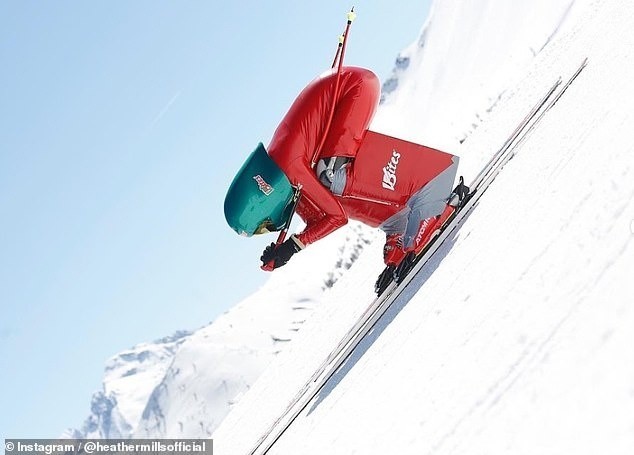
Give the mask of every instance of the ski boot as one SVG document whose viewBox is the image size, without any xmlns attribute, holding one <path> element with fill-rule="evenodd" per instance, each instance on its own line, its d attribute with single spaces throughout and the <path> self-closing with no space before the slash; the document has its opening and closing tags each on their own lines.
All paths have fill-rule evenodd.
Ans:
<svg viewBox="0 0 634 455">
<path fill-rule="evenodd" d="M 384 248 L 384 260 L 386 267 L 377 280 L 374 291 L 380 296 L 393 280 L 399 284 L 411 270 L 435 237 L 440 234 L 448 221 L 456 211 L 466 203 L 470 196 L 469 187 L 464 184 L 464 179 L 461 175 L 458 185 L 454 189 L 447 200 L 445 208 L 441 214 L 421 221 L 413 246 L 407 249 L 403 249 L 403 240 L 401 234 L 392 234 L 387 236 Z"/>
<path fill-rule="evenodd" d="M 400 233 L 396 234 L 386 234 L 386 242 L 383 249 L 383 253 L 384 263 L 388 266 L 392 265 L 397 266 L 402 260 L 405 255 L 403 248 L 403 235 Z"/>
<path fill-rule="evenodd" d="M 455 212 L 456 208 L 447 204 L 442 214 L 421 221 L 415 240 L 414 245 L 404 250 L 404 257 L 397 266 L 394 273 L 394 278 L 397 283 L 401 282 L 405 276 L 409 273 L 416 263 L 418 259 L 422 255 L 426 248 L 440 232 L 448 218 Z"/>
<path fill-rule="evenodd" d="M 458 185 L 454 189 L 447 200 L 445 208 L 440 215 L 426 219 L 421 222 L 416 236 L 414 245 L 405 251 L 406 255 L 399 263 L 394 272 L 396 282 L 400 283 L 403 279 L 412 269 L 420 257 L 432 242 L 440 233 L 457 209 L 466 203 L 469 195 L 469 188 L 464 183 L 464 179 L 461 175 Z"/>
<path fill-rule="evenodd" d="M 383 256 L 386 267 L 379 276 L 375 284 L 375 292 L 380 296 L 394 279 L 395 275 L 395 271 L 407 254 L 403 249 L 403 235 L 399 233 L 395 234 L 386 234 L 386 242 L 383 249 Z"/>
<path fill-rule="evenodd" d="M 469 187 L 464 184 L 464 179 L 461 175 L 459 179 L 459 184 L 455 187 L 450 196 L 448 201 L 448 205 L 455 207 L 459 207 L 465 204 L 468 199 L 470 195 L 470 191 Z"/>
</svg>

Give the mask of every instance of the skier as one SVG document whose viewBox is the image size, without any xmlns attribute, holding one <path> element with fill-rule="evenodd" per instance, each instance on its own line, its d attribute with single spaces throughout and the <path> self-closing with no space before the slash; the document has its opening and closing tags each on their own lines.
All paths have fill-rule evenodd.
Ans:
<svg viewBox="0 0 634 455">
<path fill-rule="evenodd" d="M 301 194 L 295 210 L 307 225 L 301 233 L 292 235 L 277 246 L 274 242 L 264 250 L 261 260 L 275 268 L 285 265 L 294 254 L 346 224 L 350 218 L 385 231 L 384 262 L 389 267 L 398 267 L 405 257 L 418 254 L 451 214 L 469 190 L 461 183 L 451 192 L 457 170 L 458 157 L 436 151 L 433 164 L 418 152 L 417 144 L 398 142 L 413 145 L 389 149 L 389 156 L 367 152 L 359 153 L 364 137 L 374 133 L 367 130 L 378 103 L 380 91 L 378 78 L 370 70 L 357 67 L 342 67 L 339 73 L 330 71 L 316 78 L 301 92 L 277 128 L 267 150 L 261 142 L 233 179 L 225 200 L 225 214 L 228 224 L 241 235 L 248 236 L 281 230 L 292 215 L 294 190 L 299 189 Z M 324 134 L 323 144 L 317 157 L 313 156 Z M 331 122 L 327 114 L 332 110 Z"/>
</svg>

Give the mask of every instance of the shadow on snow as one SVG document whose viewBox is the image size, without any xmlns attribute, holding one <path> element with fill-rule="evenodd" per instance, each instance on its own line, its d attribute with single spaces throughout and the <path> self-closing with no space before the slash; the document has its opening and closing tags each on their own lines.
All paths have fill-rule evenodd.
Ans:
<svg viewBox="0 0 634 455">
<path fill-rule="evenodd" d="M 428 261 L 376 323 L 356 347 L 350 355 L 339 368 L 328 380 L 317 394 L 316 399 L 308 411 L 309 416 L 331 393 L 364 355 L 381 335 L 386 328 L 417 293 L 436 270 L 442 261 L 452 249 L 456 241 L 461 228 L 464 223 L 473 212 L 474 206 L 464 217 L 457 228 L 443 243 Z"/>
</svg>

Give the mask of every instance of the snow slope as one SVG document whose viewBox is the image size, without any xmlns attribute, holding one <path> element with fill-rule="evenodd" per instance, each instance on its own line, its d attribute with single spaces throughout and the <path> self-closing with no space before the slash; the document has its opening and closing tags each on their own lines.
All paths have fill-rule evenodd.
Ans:
<svg viewBox="0 0 634 455">
<path fill-rule="evenodd" d="M 634 449 L 634 284 L 631 279 L 634 268 L 634 137 L 629 128 L 634 122 L 634 4 L 625 0 L 578 0 L 571 8 L 565 28 L 548 43 L 513 86 L 491 105 L 460 147 L 464 174 L 468 175 L 497 147 L 557 76 L 570 74 L 586 55 L 591 59 L 587 68 L 526 140 L 462 226 L 447 242 L 346 363 L 271 450 L 269 454 L 371 453 L 630 454 Z M 366 306 L 379 259 L 376 250 L 369 250 L 329 293 L 289 347 L 277 357 L 214 433 L 216 452 L 222 455 L 247 453 L 267 429 Z M 394 100 L 394 112 L 418 112 L 418 98 L 413 95 Z M 408 68 L 402 79 L 413 81 L 418 70 Z M 440 1 L 435 7 L 458 7 L 460 2 Z"/>
<path fill-rule="evenodd" d="M 374 127 L 389 129 L 396 136 L 408 138 L 453 151 L 480 123 L 510 86 L 510 82 L 526 71 L 526 66 L 558 33 L 562 33 L 572 23 L 579 8 L 573 8 L 574 0 L 537 0 L 527 1 L 482 0 L 475 2 L 464 2 L 453 0 L 436 0 L 418 40 L 400 53 L 392 76 L 384 84 L 382 92 L 383 104 L 377 115 Z"/>
</svg>

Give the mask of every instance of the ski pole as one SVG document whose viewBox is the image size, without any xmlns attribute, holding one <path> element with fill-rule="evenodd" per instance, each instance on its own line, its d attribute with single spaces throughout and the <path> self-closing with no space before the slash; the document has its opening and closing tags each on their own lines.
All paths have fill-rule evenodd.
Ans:
<svg viewBox="0 0 634 455">
<path fill-rule="evenodd" d="M 334 114 L 336 102 L 339 94 L 340 85 L 340 81 L 348 35 L 349 35 L 350 26 L 356 17 L 356 13 L 354 11 L 354 6 L 347 15 L 347 23 L 344 33 L 340 38 L 336 54 L 332 65 L 332 69 L 338 62 L 334 94 L 332 103 L 325 129 L 320 142 L 313 154 L 311 161 L 311 168 L 314 168 L 316 161 L 320 154 L 328 134 Z"/>
<path fill-rule="evenodd" d="M 321 140 L 318 146 L 315 150 L 311 159 L 311 168 L 315 167 L 317 158 L 326 139 L 334 114 L 335 107 L 338 96 L 340 82 L 340 78 L 343 65 L 344 54 L 350 27 L 356 16 L 353 6 L 351 10 L 347 15 L 347 23 L 343 35 L 340 36 L 336 53 L 331 68 L 334 68 L 338 62 L 337 75 L 331 108 L 329 115 Z M 276 242 L 276 247 L 285 241 L 291 222 L 296 210 L 301 194 L 301 184 L 295 190 L 292 201 L 293 206 L 288 219 L 284 227 L 281 231 Z M 271 261 L 266 264 L 261 265 L 261 269 L 267 271 L 272 271 L 274 268 L 274 261 Z"/>
<path fill-rule="evenodd" d="M 298 185 L 294 190 L 293 196 L 291 200 L 291 211 L 287 220 L 283 228 L 280 233 L 276 242 L 276 247 L 285 241 L 286 236 L 290 227 L 292 219 L 297 207 L 301 193 L 301 185 Z M 272 260 L 267 263 L 262 265 L 261 269 L 266 271 L 270 271 L 274 270 L 274 260 Z"/>
</svg>

